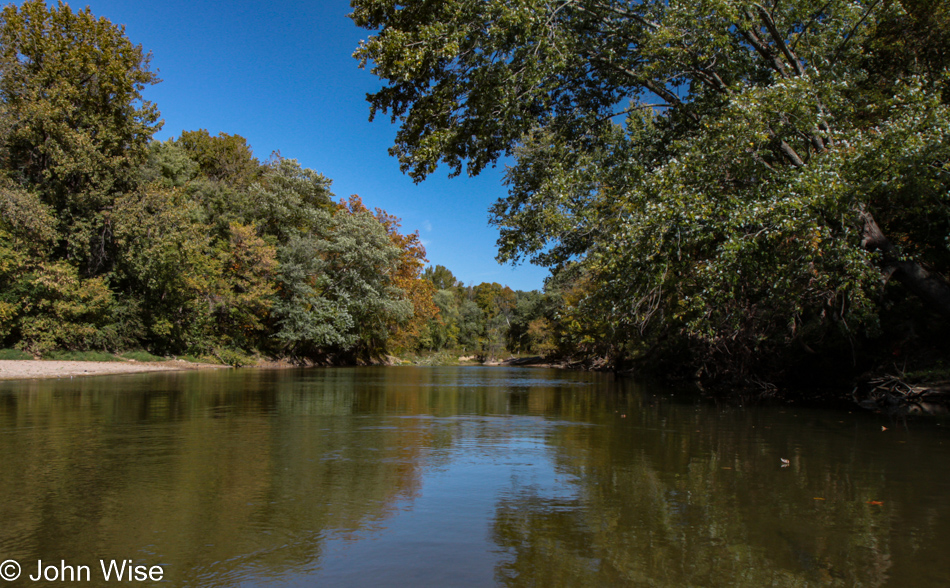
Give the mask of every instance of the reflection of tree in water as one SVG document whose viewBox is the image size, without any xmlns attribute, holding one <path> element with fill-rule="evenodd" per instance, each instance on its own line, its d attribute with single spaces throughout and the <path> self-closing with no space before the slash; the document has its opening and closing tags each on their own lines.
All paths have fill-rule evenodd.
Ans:
<svg viewBox="0 0 950 588">
<path fill-rule="evenodd" d="M 376 427 L 371 419 L 352 418 L 357 394 L 342 381 L 325 395 L 313 386 L 300 396 L 313 402 L 294 403 L 281 388 L 285 376 L 275 373 L 276 382 L 235 377 L 177 376 L 149 379 L 149 388 L 111 391 L 92 381 L 32 383 L 24 393 L 2 396 L 0 422 L 13 427 L 0 437 L 0 455 L 16 457 L 0 461 L 1 549 L 6 556 L 94 564 L 101 558 L 132 558 L 147 562 L 167 562 L 166 577 L 177 585 L 226 585 L 251 576 L 271 579 L 316 568 L 327 537 L 352 537 L 367 533 L 393 513 L 399 501 L 412 498 L 419 487 L 418 449 L 425 429 L 412 421 L 397 422 L 391 427 Z"/>
<path fill-rule="evenodd" d="M 929 490 L 907 487 L 905 475 L 922 466 L 885 455 L 898 444 L 878 448 L 880 427 L 837 424 L 836 413 L 772 411 L 773 420 L 761 420 L 762 412 L 673 404 L 635 394 L 613 408 L 603 400 L 607 420 L 625 415 L 622 426 L 561 427 L 549 443 L 559 471 L 573 481 L 574 491 L 564 495 L 543 488 L 514 485 L 497 502 L 492 538 L 504 556 L 496 569 L 496 580 L 510 586 L 642 585 L 647 586 L 881 586 L 893 578 L 938 578 L 941 570 L 913 570 L 908 562 L 939 562 L 941 549 L 950 543 L 945 523 L 948 511 L 932 493 L 947 476 L 935 471 Z M 780 457 L 788 455 L 792 464 L 781 469 Z M 914 533 L 896 533 L 897 522 Z"/>
<path fill-rule="evenodd" d="M 387 517 L 416 499 L 425 474 L 433 469 L 447 471 L 460 455 L 512 474 L 491 487 L 506 487 L 495 503 L 491 537 L 499 557 L 495 578 L 508 585 L 740 585 L 940 585 L 950 574 L 950 529 L 944 491 L 949 485 L 941 434 L 899 435 L 898 427 L 884 435 L 876 421 L 820 411 L 745 410 L 670 401 L 636 389 L 620 390 L 607 376 L 469 369 L 384 370 L 356 369 L 173 375 L 23 384 L 0 388 L 0 552 L 7 557 L 93 563 L 101 557 L 127 557 L 169 563 L 168 578 L 177 585 L 227 585 L 249 580 L 282 582 L 319 569 L 330 539 L 362 539 L 387 526 Z"/>
<path fill-rule="evenodd" d="M 644 513 L 619 510 L 594 514 L 583 500 L 550 499 L 525 493 L 500 501 L 496 514 L 493 539 L 509 558 L 498 566 L 496 580 L 510 586 L 654 585 L 659 586 L 763 586 L 854 585 L 854 576 L 850 580 L 823 558 L 807 551 L 807 547 L 790 541 L 785 550 L 798 559 L 792 567 L 787 565 L 781 553 L 772 555 L 767 548 L 742 543 L 744 530 L 718 516 L 698 525 L 690 520 L 689 507 L 672 495 L 665 504 L 654 505 L 657 510 Z M 860 569 L 861 585 L 881 585 L 882 579 L 875 580 L 870 570 L 864 570 L 862 562 L 851 567 Z M 647 501 L 635 501 L 630 510 L 643 507 Z"/>
</svg>

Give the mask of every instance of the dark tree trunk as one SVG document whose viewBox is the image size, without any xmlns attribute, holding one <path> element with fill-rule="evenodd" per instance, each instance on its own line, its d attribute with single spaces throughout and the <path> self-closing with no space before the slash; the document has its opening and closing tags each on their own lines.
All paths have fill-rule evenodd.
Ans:
<svg viewBox="0 0 950 588">
<path fill-rule="evenodd" d="M 950 284 L 938 274 L 929 272 L 918 263 L 910 260 L 901 259 L 898 250 L 885 236 L 871 214 L 862 207 L 859 212 L 863 227 L 863 237 L 862 244 L 867 250 L 880 252 L 882 256 L 882 271 L 893 276 L 918 297 L 931 309 L 950 318 Z"/>
</svg>

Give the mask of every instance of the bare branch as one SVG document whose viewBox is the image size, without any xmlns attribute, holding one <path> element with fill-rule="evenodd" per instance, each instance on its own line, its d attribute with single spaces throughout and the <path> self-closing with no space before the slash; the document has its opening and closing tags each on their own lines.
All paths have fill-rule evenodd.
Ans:
<svg viewBox="0 0 950 588">
<path fill-rule="evenodd" d="M 898 248 L 891 243 L 883 233 L 870 212 L 862 205 L 857 210 L 859 219 L 862 224 L 862 246 L 869 251 L 878 251 L 881 255 L 882 271 L 888 274 L 892 274 L 905 286 L 929 305 L 934 310 L 946 316 L 950 316 L 950 285 L 939 274 L 929 272 L 917 262 L 911 260 L 903 259 Z"/>
<path fill-rule="evenodd" d="M 617 116 L 621 116 L 636 111 L 641 110 L 665 108 L 672 108 L 672 105 L 665 103 L 657 103 L 655 104 L 638 104 L 617 112 L 610 113 L 596 119 L 595 123 L 599 124 L 605 121 L 613 118 Z"/>
<path fill-rule="evenodd" d="M 783 139 L 780 143 L 780 148 L 782 152 L 786 155 L 795 167 L 802 167 L 806 164 L 804 162 L 794 149 L 786 142 Z"/>
<path fill-rule="evenodd" d="M 688 72 L 688 73 L 701 80 L 715 90 L 723 94 L 731 94 L 730 90 L 716 73 L 702 68 L 698 68 Z"/>
<path fill-rule="evenodd" d="M 823 121 L 818 124 L 820 130 L 824 131 L 828 136 L 827 138 L 823 138 L 821 142 L 834 148 L 835 144 L 834 138 L 830 136 L 830 128 L 826 122 Z"/>
<path fill-rule="evenodd" d="M 804 167 L 805 163 L 795 150 L 784 140 L 780 140 L 779 147 L 780 150 L 796 168 Z M 772 137 L 778 137 L 770 128 L 769 133 Z"/>
</svg>

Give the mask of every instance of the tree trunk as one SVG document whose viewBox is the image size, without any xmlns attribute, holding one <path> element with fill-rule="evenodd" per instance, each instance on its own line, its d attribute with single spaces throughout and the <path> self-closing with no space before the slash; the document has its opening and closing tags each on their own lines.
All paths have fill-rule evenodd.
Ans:
<svg viewBox="0 0 950 588">
<path fill-rule="evenodd" d="M 950 318 L 950 284 L 938 274 L 929 272 L 916 262 L 902 259 L 897 249 L 884 235 L 871 214 L 862 206 L 859 210 L 859 216 L 863 224 L 862 232 L 863 236 L 862 245 L 869 251 L 879 251 L 882 256 L 882 271 L 893 276 L 918 297 L 931 309 Z"/>
</svg>

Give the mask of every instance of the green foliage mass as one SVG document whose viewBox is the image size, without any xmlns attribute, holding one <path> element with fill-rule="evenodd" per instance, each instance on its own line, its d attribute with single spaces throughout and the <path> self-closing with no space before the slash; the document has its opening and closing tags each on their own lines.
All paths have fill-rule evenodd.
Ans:
<svg viewBox="0 0 950 588">
<path fill-rule="evenodd" d="M 431 282 L 437 290 L 442 290 L 456 287 L 461 285 L 449 269 L 441 265 L 427 267 L 423 273 L 423 278 Z"/>
<path fill-rule="evenodd" d="M 372 213 L 341 208 L 332 216 L 321 210 L 326 219 L 319 234 L 295 236 L 280 252 L 280 288 L 284 295 L 273 310 L 279 326 L 277 337 L 284 341 L 292 355 L 312 355 L 317 350 L 349 360 L 367 360 L 384 353 L 392 324 L 400 324 L 412 316 L 413 306 L 391 282 L 401 250 L 391 243 L 385 228 Z"/>
<path fill-rule="evenodd" d="M 149 69 L 149 56 L 127 39 L 122 28 L 92 15 L 88 9 L 75 13 L 65 3 L 49 9 L 41 0 L 6 6 L 0 14 L 0 126 L 0 164 L 5 176 L 17 187 L 34 192 L 53 212 L 60 224 L 56 249 L 81 264 L 83 275 L 98 275 L 109 268 L 112 253 L 107 246 L 109 228 L 106 212 L 116 195 L 131 189 L 153 133 L 160 127 L 158 109 L 141 97 L 141 90 L 159 80 Z"/>
<path fill-rule="evenodd" d="M 61 3 L 51 8 L 36 0 L 2 9 L 0 39 L 0 347 L 14 347 L 35 356 L 110 354 L 130 349 L 145 359 L 171 354 L 207 357 L 231 365 L 246 365 L 256 354 L 288 355 L 301 360 L 372 361 L 388 352 L 396 331 L 410 320 L 425 296 L 410 297 L 404 286 L 413 276 L 396 275 L 405 256 L 422 257 L 424 253 L 396 231 L 398 218 L 333 202 L 330 179 L 276 153 L 262 164 L 241 135 L 195 130 L 162 142 L 150 140 L 160 126 L 157 107 L 142 99 L 141 90 L 159 80 L 149 69 L 149 56 L 127 39 L 123 28 Z"/>
<path fill-rule="evenodd" d="M 501 230 L 499 259 L 516 262 L 527 259 L 552 267 L 554 277 L 547 286 L 556 303 L 534 333 L 554 332 L 561 347 L 581 354 L 683 360 L 708 377 L 771 378 L 810 354 L 858 361 L 864 350 L 893 344 L 893 326 L 913 322 L 920 338 L 946 330 L 950 310 L 950 124 L 950 11 L 946 3 L 918 1 L 810 0 L 756 3 L 740 0 L 450 1 L 440 3 L 354 0 L 353 20 L 374 33 L 357 48 L 356 57 L 386 84 L 368 97 L 373 114 L 388 113 L 400 126 L 392 152 L 411 176 L 420 181 L 441 163 L 474 174 L 507 153 L 515 158 L 505 177 L 510 193 L 492 208 L 493 221 Z"/>
<path fill-rule="evenodd" d="M 551 296 L 537 291 L 514 291 L 497 283 L 483 283 L 473 286 L 465 286 L 444 266 L 429 266 L 422 274 L 437 290 L 432 299 L 439 313 L 428 322 L 415 351 L 441 352 L 454 351 L 461 355 L 474 355 L 484 359 L 499 359 L 511 354 L 554 355 L 561 351 L 556 344 L 554 331 L 551 327 L 555 305 Z"/>
</svg>

